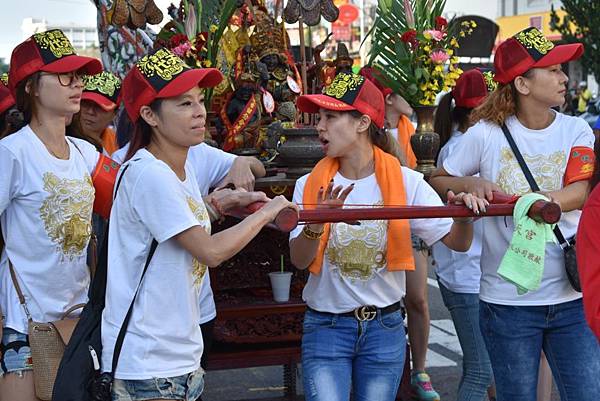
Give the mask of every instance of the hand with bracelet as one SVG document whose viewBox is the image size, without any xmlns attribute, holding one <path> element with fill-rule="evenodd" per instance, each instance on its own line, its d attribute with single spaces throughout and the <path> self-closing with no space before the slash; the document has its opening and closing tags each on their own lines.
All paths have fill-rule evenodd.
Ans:
<svg viewBox="0 0 600 401">
<path fill-rule="evenodd" d="M 343 207 L 346 199 L 354 187 L 354 183 L 344 188 L 341 185 L 334 187 L 334 183 L 332 179 L 326 188 L 321 188 L 319 189 L 316 201 L 316 209 L 334 209 Z M 303 230 L 303 234 L 307 239 L 315 240 L 320 238 L 324 229 L 324 224 L 313 224 L 306 224 Z"/>
</svg>

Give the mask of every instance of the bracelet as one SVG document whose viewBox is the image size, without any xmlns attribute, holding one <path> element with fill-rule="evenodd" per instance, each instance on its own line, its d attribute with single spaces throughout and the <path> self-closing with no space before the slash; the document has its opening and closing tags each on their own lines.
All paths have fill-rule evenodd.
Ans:
<svg viewBox="0 0 600 401">
<path fill-rule="evenodd" d="M 222 217 L 222 215 L 220 215 L 210 203 L 205 203 L 206 208 L 209 215 L 209 218 L 211 222 L 215 222 L 219 221 Z"/>
<path fill-rule="evenodd" d="M 310 229 L 308 225 L 305 225 L 302 231 L 302 234 L 307 238 L 311 240 L 315 240 L 320 239 L 324 232 L 324 230 L 317 232 Z"/>
</svg>

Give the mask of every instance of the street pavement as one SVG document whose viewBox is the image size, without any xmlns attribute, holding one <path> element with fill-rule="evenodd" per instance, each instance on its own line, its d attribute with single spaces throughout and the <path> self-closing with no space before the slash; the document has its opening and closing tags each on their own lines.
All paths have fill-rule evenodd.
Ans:
<svg viewBox="0 0 600 401">
<path fill-rule="evenodd" d="M 440 393 L 441 401 L 456 401 L 456 395 L 462 369 L 462 354 L 456 333 L 449 314 L 442 301 L 437 282 L 434 277 L 432 265 L 430 268 L 428 282 L 428 288 L 431 322 L 428 354 L 426 364 L 427 370 L 431 377 L 435 389 Z M 283 396 L 283 370 L 281 366 L 266 367 L 217 371 L 208 371 L 206 378 L 205 391 L 203 395 L 203 401 L 222 401 L 256 399 Z M 560 401 L 558 394 L 554 386 L 551 399 L 542 401 Z M 301 377 L 298 377 L 298 392 L 302 393 Z"/>
</svg>

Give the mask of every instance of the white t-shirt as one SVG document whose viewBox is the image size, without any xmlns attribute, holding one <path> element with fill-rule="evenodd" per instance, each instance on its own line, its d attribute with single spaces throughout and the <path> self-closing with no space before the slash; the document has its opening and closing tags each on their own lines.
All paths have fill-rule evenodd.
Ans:
<svg viewBox="0 0 600 401">
<path fill-rule="evenodd" d="M 196 370 L 199 366 L 203 348 L 202 336 L 199 325 L 199 299 L 201 280 L 207 269 L 182 248 L 173 237 L 194 226 L 201 225 L 210 234 L 210 221 L 196 182 L 194 171 L 187 162 L 185 167 L 186 179 L 182 182 L 169 167 L 146 150 L 141 148 L 125 166 L 131 165 L 125 172 L 112 208 L 109 232 L 108 269 L 106 303 L 102 318 L 102 366 L 104 371 L 111 369 L 112 356 L 117 336 L 140 280 L 153 238 L 159 243 L 141 284 L 124 341 L 115 377 L 122 379 L 148 379 L 154 377 L 170 377 L 182 375 Z"/>
<path fill-rule="evenodd" d="M 194 171 L 200 192 L 203 197 L 209 194 L 209 189 L 214 187 L 220 183 L 225 177 L 229 171 L 237 155 L 230 154 L 201 142 L 201 144 L 191 147 L 188 153 L 188 162 Z M 202 282 L 200 296 L 200 324 L 207 322 L 216 317 L 216 308 L 210 281 L 210 276 L 207 271 Z"/>
<path fill-rule="evenodd" d="M 312 308 L 319 311 L 334 313 L 344 313 L 352 310 L 361 305 L 374 305 L 378 307 L 385 307 L 400 301 L 406 292 L 405 271 L 387 271 L 385 261 L 387 237 L 387 220 L 361 221 L 361 226 L 354 226 L 343 223 L 332 224 L 320 275 L 310 274 L 303 292 L 303 299 Z M 383 198 L 374 174 L 359 180 L 348 180 L 338 172 L 334 178 L 335 185 L 347 186 L 353 183 L 356 185 L 346 200 L 346 204 L 383 205 Z M 402 167 L 403 180 L 406 192 L 407 205 L 441 206 L 442 202 L 438 195 L 423 179 L 420 173 Z M 411 231 L 430 245 L 441 239 L 450 231 L 452 220 L 445 218 L 410 220 Z M 308 174 L 297 180 L 293 197 L 294 202 L 303 204 L 303 193 Z M 299 226 L 290 233 L 290 240 L 301 234 L 303 226 Z"/>
<path fill-rule="evenodd" d="M 130 143 L 129 142 L 124 145 L 124 146 L 117 150 L 111 155 L 111 159 L 119 164 L 123 164 L 126 155 L 129 148 Z"/>
<path fill-rule="evenodd" d="M 6 326 L 23 333 L 27 333 L 27 317 L 20 303 L 9 272 L 7 254 L 12 262 L 28 308 L 34 321 L 48 322 L 60 319 L 65 311 L 74 305 L 87 302 L 87 292 L 90 280 L 89 271 L 86 263 L 87 247 L 92 230 L 91 219 L 95 191 L 90 176 L 98 161 L 99 154 L 91 144 L 75 138 L 67 138 L 71 154 L 68 160 L 57 159 L 49 153 L 45 146 L 27 125 L 14 134 L 0 140 L 0 220 L 6 245 L 0 260 L 0 305 L 6 317 Z"/>
<path fill-rule="evenodd" d="M 516 287 L 498 276 L 497 270 L 510 242 L 514 228 L 512 217 L 487 217 L 483 219 L 483 243 L 481 259 L 482 275 L 480 293 L 480 298 L 486 302 L 508 305 L 550 305 L 566 302 L 580 298 L 581 294 L 574 291 L 571 287 L 565 273 L 563 252 L 558 244 L 549 243 L 546 247 L 544 272 L 540 289 L 521 295 L 517 294 Z M 576 146 L 584 146 L 593 148 L 594 136 L 588 124 L 582 119 L 557 113 L 555 119 L 547 128 L 540 130 L 532 130 L 525 127 L 513 116 L 507 119 L 507 125 L 517 145 L 542 191 L 554 191 L 562 188 L 570 150 Z M 444 164 L 444 169 L 452 176 L 470 176 L 479 173 L 481 177 L 498 184 L 506 193 L 521 195 L 531 191 L 522 171 L 500 127 L 487 122 L 480 122 L 468 130 L 456 151 L 449 155 Z M 569 238 L 575 234 L 581 212 L 580 210 L 563 213 L 559 225 L 564 237 Z"/>
<path fill-rule="evenodd" d="M 482 243 L 482 221 L 479 219 L 473 223 L 473 237 L 470 249 L 466 252 L 458 252 L 452 250 L 439 241 L 433 246 L 432 250 L 436 263 L 436 273 L 440 281 L 445 287 L 454 292 L 463 293 L 478 294 L 479 290 L 481 273 L 480 262 Z M 454 153 L 459 145 L 464 135 L 459 131 L 454 131 L 451 137 L 440 151 L 438 158 L 438 166 L 441 166 L 443 162 L 449 155 Z"/>
<path fill-rule="evenodd" d="M 391 129 L 387 129 L 387 130 L 393 137 L 397 142 L 398 140 L 398 128 L 389 128 Z"/>
<path fill-rule="evenodd" d="M 194 170 L 200 191 L 203 197 L 209 194 L 209 189 L 215 187 L 225 178 L 237 156 L 233 154 L 225 152 L 217 148 L 201 143 L 201 144 L 190 147 L 188 154 L 188 163 Z M 210 277 L 208 272 L 202 282 L 200 300 L 200 312 L 201 316 L 200 321 L 201 324 L 216 318 L 216 309 L 214 301 L 212 289 L 210 283 Z M 124 147 L 115 152 L 112 157 L 117 163 L 122 163 L 129 148 L 129 142 Z"/>
</svg>

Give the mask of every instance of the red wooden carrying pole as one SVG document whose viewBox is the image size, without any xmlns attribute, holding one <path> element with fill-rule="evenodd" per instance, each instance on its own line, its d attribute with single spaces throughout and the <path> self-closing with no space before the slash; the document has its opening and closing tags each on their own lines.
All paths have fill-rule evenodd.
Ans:
<svg viewBox="0 0 600 401">
<path fill-rule="evenodd" d="M 422 218 L 507 216 L 512 216 L 517 197 L 512 197 L 494 192 L 494 199 L 486 209 L 486 213 L 478 215 L 463 205 L 426 206 L 381 207 L 365 208 L 319 209 L 301 210 L 298 215 L 294 209 L 287 209 L 280 212 L 271 226 L 284 232 L 288 232 L 295 228 L 299 223 L 324 223 L 347 222 L 361 220 L 415 219 Z M 559 221 L 561 214 L 561 210 L 559 204 L 540 200 L 533 204 L 528 213 L 529 217 L 541 222 L 551 224 Z M 244 217 L 260 209 L 265 203 L 257 202 L 242 210 L 237 210 L 229 214 L 239 217 Z"/>
</svg>

